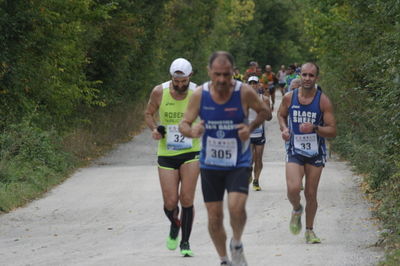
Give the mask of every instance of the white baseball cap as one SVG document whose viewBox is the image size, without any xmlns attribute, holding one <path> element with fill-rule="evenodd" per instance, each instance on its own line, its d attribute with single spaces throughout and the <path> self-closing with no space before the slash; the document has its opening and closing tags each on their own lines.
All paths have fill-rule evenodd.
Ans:
<svg viewBox="0 0 400 266">
<path fill-rule="evenodd" d="M 192 73 L 192 67 L 191 63 L 187 60 L 183 58 L 176 58 L 172 63 L 170 67 L 170 73 L 172 76 L 187 77 Z M 175 72 L 182 72 L 182 74 L 178 73 Z"/>
<path fill-rule="evenodd" d="M 250 78 L 249 76 L 248 83 L 250 83 L 251 81 L 255 81 L 257 84 L 259 82 L 259 78 L 256 76 L 251 76 Z"/>
</svg>

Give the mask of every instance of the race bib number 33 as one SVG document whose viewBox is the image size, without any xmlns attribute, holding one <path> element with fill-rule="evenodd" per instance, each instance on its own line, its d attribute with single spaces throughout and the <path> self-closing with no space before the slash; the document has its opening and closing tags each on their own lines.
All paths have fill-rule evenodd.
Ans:
<svg viewBox="0 0 400 266">
<path fill-rule="evenodd" d="M 318 147 L 317 136 L 314 132 L 313 134 L 294 135 L 294 145 L 295 149 L 299 150 L 306 155 L 313 156 L 317 154 L 318 154 Z"/>
<path fill-rule="evenodd" d="M 168 125 L 167 128 L 167 135 L 166 133 L 167 139 L 167 149 L 170 150 L 177 150 L 188 149 L 192 148 L 192 140 L 191 138 L 187 138 L 180 133 L 178 127 L 178 125 Z"/>
<path fill-rule="evenodd" d="M 221 139 L 215 138 L 208 136 L 207 141 L 205 162 L 206 164 L 219 166 L 228 167 L 236 166 L 237 162 L 237 158 L 238 148 L 237 140 L 235 138 Z"/>
</svg>

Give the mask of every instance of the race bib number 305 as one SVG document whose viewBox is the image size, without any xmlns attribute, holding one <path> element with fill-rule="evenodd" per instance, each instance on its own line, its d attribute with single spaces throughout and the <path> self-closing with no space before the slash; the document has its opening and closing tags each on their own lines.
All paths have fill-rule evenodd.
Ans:
<svg viewBox="0 0 400 266">
<path fill-rule="evenodd" d="M 303 155 L 311 157 L 316 155 L 317 153 L 318 155 L 318 147 L 317 134 L 313 133 L 313 134 L 294 135 L 294 146 L 296 150 L 300 151 Z"/>
<path fill-rule="evenodd" d="M 178 129 L 178 125 L 168 125 L 167 128 L 167 135 L 166 133 L 167 139 L 167 149 L 170 150 L 179 150 L 192 148 L 192 139 L 184 136 L 180 133 Z"/>
<path fill-rule="evenodd" d="M 214 138 L 208 136 L 207 141 L 205 161 L 206 164 L 211 165 L 219 166 L 228 167 L 236 166 L 237 162 L 237 158 L 238 148 L 237 140 L 235 138 L 223 139 Z"/>
</svg>

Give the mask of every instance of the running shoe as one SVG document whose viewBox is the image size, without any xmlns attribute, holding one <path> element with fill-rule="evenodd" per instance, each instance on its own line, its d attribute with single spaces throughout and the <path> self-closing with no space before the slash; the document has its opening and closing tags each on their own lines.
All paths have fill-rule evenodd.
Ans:
<svg viewBox="0 0 400 266">
<path fill-rule="evenodd" d="M 305 235 L 306 243 L 311 244 L 316 244 L 321 243 L 321 242 L 320 238 L 317 237 L 315 233 L 311 230 L 307 229 L 309 230 L 306 230 Z"/>
<path fill-rule="evenodd" d="M 244 255 L 243 244 L 239 245 L 241 246 L 235 246 L 235 248 L 232 244 L 232 240 L 231 239 L 230 248 L 232 261 L 231 264 L 233 266 L 246 266 L 248 265 Z"/>
<path fill-rule="evenodd" d="M 261 186 L 260 188 L 258 180 L 254 180 L 253 183 L 253 190 L 258 191 L 262 190 L 261 189 Z"/>
<path fill-rule="evenodd" d="M 170 250 L 174 250 L 177 248 L 179 240 L 178 237 L 179 231 L 179 227 L 176 226 L 171 224 L 169 236 L 167 238 L 166 244 L 168 249 Z"/>
<path fill-rule="evenodd" d="M 229 261 L 222 261 L 220 265 L 223 266 L 232 266 L 232 263 Z"/>
<path fill-rule="evenodd" d="M 303 211 L 303 207 L 304 206 L 300 205 L 300 210 L 298 211 L 292 211 L 292 213 L 289 227 L 292 234 L 296 235 L 300 233 L 301 229 L 302 229 L 301 218 Z"/>
<path fill-rule="evenodd" d="M 181 254 L 185 257 L 192 257 L 194 255 L 190 248 L 189 242 L 181 242 L 180 246 Z"/>
</svg>

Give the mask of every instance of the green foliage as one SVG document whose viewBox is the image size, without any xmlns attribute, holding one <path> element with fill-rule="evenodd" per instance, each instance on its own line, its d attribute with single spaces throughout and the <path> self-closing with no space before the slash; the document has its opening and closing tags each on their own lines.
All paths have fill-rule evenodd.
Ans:
<svg viewBox="0 0 400 266">
<path fill-rule="evenodd" d="M 95 8 L 90 0 L 80 1 L 59 1 L 43 0 L 41 1 L 7 1 L 2 4 L 2 16 L 0 22 L 0 30 L 1 42 L 4 48 L 0 53 L 0 58 L 2 67 L 0 90 L 4 96 L 0 99 L 0 104 L 6 106 L 1 113 L 0 128 L 5 126 L 8 112 L 16 114 L 13 120 L 17 121 L 22 116 L 35 110 L 42 114 L 41 120 L 47 122 L 51 120 L 56 123 L 63 124 L 71 115 L 79 104 L 97 105 L 101 103 L 97 101 L 97 91 L 94 87 L 94 83 L 87 80 L 84 70 L 86 62 L 86 52 L 93 36 L 93 28 L 89 26 L 91 20 L 102 20 L 105 13 Z M 9 104 L 13 99 L 14 105 Z"/>
<path fill-rule="evenodd" d="M 300 28 L 287 26 L 293 21 L 301 21 L 290 0 L 267 2 L 251 0 L 208 1 L 194 0 L 143 1 L 135 0 L 74 0 L 66 1 L 48 0 L 10 1 L 0 0 L 0 133 L 1 149 L 0 154 L 0 200 L 3 210 L 8 210 L 37 195 L 38 191 L 47 189 L 69 170 L 73 156 L 82 161 L 94 154 L 101 145 L 107 146 L 129 134 L 133 128 L 138 128 L 142 120 L 141 109 L 134 109 L 131 105 L 142 103 L 153 87 L 170 78 L 168 72 L 171 61 L 178 57 L 185 57 L 192 62 L 194 72 L 193 81 L 200 83 L 208 79 L 206 66 L 209 55 L 216 50 L 226 50 L 231 51 L 241 66 L 254 59 L 274 63 L 287 58 L 299 58 L 301 47 L 298 43 Z M 127 107 L 135 111 L 125 117 Z M 58 147 L 59 142 L 69 147 Z M 284 56 L 274 55 L 283 52 Z"/>
<path fill-rule="evenodd" d="M 400 144 L 400 78 L 399 74 L 400 56 L 400 7 L 397 0 L 379 1 L 370 0 L 364 1 L 354 1 L 344 0 L 340 1 L 328 0 L 322 1 L 308 0 L 304 12 L 306 34 L 311 43 L 311 50 L 316 54 L 322 69 L 323 85 L 335 105 L 335 111 L 338 122 L 339 135 L 333 143 L 335 150 L 354 164 L 359 172 L 367 174 L 366 180 L 374 193 L 373 194 L 380 204 L 377 213 L 391 233 L 387 236 L 393 241 L 392 246 L 398 249 L 400 230 L 400 198 L 399 191 L 400 181 L 399 156 Z M 389 260 L 395 259 L 397 252 Z"/>
<path fill-rule="evenodd" d="M 24 119 L 22 123 L 9 125 L 0 135 L 0 211 L 7 211 L 35 197 L 55 184 L 60 182 L 68 171 L 73 165 L 73 160 L 71 156 L 63 151 L 60 145 L 61 139 L 52 131 L 44 131 L 33 124 L 30 119 Z"/>
</svg>

